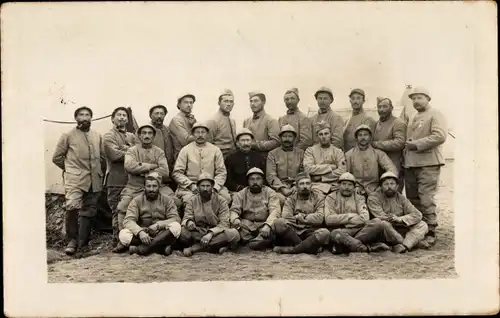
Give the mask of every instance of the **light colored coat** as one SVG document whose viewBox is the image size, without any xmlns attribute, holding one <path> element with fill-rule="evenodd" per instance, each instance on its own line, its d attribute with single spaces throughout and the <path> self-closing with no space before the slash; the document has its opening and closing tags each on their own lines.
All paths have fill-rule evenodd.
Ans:
<svg viewBox="0 0 500 318">
<path fill-rule="evenodd" d="M 256 150 L 263 152 L 267 152 L 274 149 L 280 145 L 280 140 L 278 135 L 280 131 L 279 125 L 277 120 L 273 118 L 263 110 L 259 113 L 254 115 L 254 117 L 250 117 L 244 120 L 243 127 L 249 129 L 253 133 L 256 143 Z"/>
<path fill-rule="evenodd" d="M 344 142 L 343 149 L 345 153 L 355 147 L 357 143 L 354 133 L 356 129 L 359 125 L 364 124 L 369 126 L 372 132 L 374 131 L 376 120 L 371 117 L 363 110 L 358 114 L 352 116 L 346 121 L 343 134 L 343 140 Z"/>
<path fill-rule="evenodd" d="M 422 221 L 422 213 L 416 208 L 412 204 L 406 197 L 399 193 L 398 193 L 393 197 L 386 197 L 380 188 L 377 191 L 373 192 L 368 196 L 367 203 L 369 210 L 373 217 L 385 220 L 391 215 L 402 217 L 403 224 L 409 227 Z"/>
<path fill-rule="evenodd" d="M 128 173 L 128 181 L 126 187 L 135 190 L 144 189 L 145 179 L 146 174 L 150 172 L 158 172 L 162 177 L 164 183 L 170 180 L 169 175 L 169 169 L 166 157 L 164 151 L 160 148 L 153 145 L 149 148 L 145 148 L 140 144 L 138 144 L 130 148 L 129 148 L 125 156 L 125 160 L 124 165 L 125 169 Z M 141 163 L 149 163 L 159 165 L 156 169 L 150 171 Z"/>
<path fill-rule="evenodd" d="M 402 160 L 402 152 L 405 146 L 407 125 L 400 119 L 392 116 L 385 121 L 377 121 L 373 135 L 373 141 L 376 142 L 377 148 L 385 152 L 389 157 L 399 171 L 401 170 Z"/>
<path fill-rule="evenodd" d="M 195 223 L 197 227 L 209 228 L 210 231 L 215 235 L 220 233 L 229 228 L 230 224 L 230 216 L 228 204 L 222 197 L 216 194 L 212 194 L 211 200 L 207 202 L 204 202 L 199 194 L 193 196 L 187 203 L 185 208 L 184 215 L 181 225 L 186 226 L 187 222 L 191 220 Z"/>
<path fill-rule="evenodd" d="M 336 184 L 340 175 L 346 172 L 346 162 L 344 154 L 342 150 L 332 145 L 328 148 L 323 148 L 320 144 L 316 144 L 305 151 L 303 160 L 304 170 L 310 175 L 313 182 L 320 182 L 314 186 L 319 188 L 323 193 L 327 193 L 330 191 L 331 185 Z"/>
<path fill-rule="evenodd" d="M 331 138 L 331 144 L 338 148 L 342 149 L 344 145 L 343 142 L 343 132 L 344 122 L 341 116 L 329 108 L 325 113 L 321 113 L 319 109 L 318 113 L 310 117 L 311 119 L 313 131 L 312 130 L 313 142 L 314 144 L 318 143 L 319 139 L 317 135 L 318 130 L 322 125 L 327 124 L 330 126 Z"/>
<path fill-rule="evenodd" d="M 304 150 L 313 145 L 313 135 L 312 120 L 299 110 L 296 110 L 295 112 L 288 110 L 284 116 L 280 117 L 278 121 L 280 130 L 284 126 L 288 124 L 292 126 L 295 130 L 297 132 L 296 145 L 300 149 Z"/>
<path fill-rule="evenodd" d="M 103 140 L 104 151 L 106 156 L 107 168 L 105 180 L 105 184 L 108 186 L 115 186 L 122 187 L 126 185 L 128 179 L 128 175 L 124 167 L 124 159 L 128 148 L 140 142 L 138 138 L 134 134 L 127 132 L 121 132 L 114 126 L 109 132 L 104 135 Z"/>
<path fill-rule="evenodd" d="M 192 128 L 196 120 L 193 115 L 187 115 L 183 112 L 179 112 L 176 116 L 173 117 L 169 125 L 170 132 L 172 135 L 172 139 L 174 151 L 174 157 L 175 159 L 183 147 L 190 143 L 194 141 L 194 137 L 192 134 Z"/>
<path fill-rule="evenodd" d="M 267 186 L 263 186 L 262 192 L 255 194 L 250 191 L 248 187 L 247 187 L 240 191 L 233 197 L 233 201 L 230 210 L 230 220 L 232 224 L 238 218 L 243 222 L 247 223 L 250 230 L 255 230 L 265 223 L 272 227 L 275 219 L 281 217 L 281 206 L 276 192 Z"/>
<path fill-rule="evenodd" d="M 282 218 L 284 218 L 290 226 L 294 227 L 299 235 L 307 229 L 310 228 L 320 228 L 324 221 L 324 209 L 325 199 L 319 194 L 315 192 L 311 192 L 309 198 L 305 200 L 301 199 L 298 193 L 293 194 L 286 199 L 282 212 Z M 306 216 L 304 218 L 307 224 L 297 224 L 295 217 L 298 213 L 302 213 Z"/>
<path fill-rule="evenodd" d="M 163 125 L 158 129 L 152 122 L 151 125 L 155 128 L 156 134 L 152 144 L 162 149 L 165 153 L 166 158 L 170 169 L 172 168 L 175 162 L 174 144 L 173 143 L 172 134 L 169 128 Z"/>
<path fill-rule="evenodd" d="M 304 151 L 297 147 L 290 151 L 285 151 L 281 146 L 269 152 L 267 157 L 266 168 L 266 178 L 268 183 L 275 191 L 279 191 L 282 187 L 290 188 L 295 181 L 295 178 L 298 173 L 303 171 L 303 163 Z"/>
<path fill-rule="evenodd" d="M 325 223 L 328 228 L 354 228 L 362 226 L 369 220 L 369 213 L 364 196 L 360 195 L 355 192 L 349 197 L 345 197 L 341 195 L 340 191 L 335 191 L 327 196 L 325 200 Z"/>
<path fill-rule="evenodd" d="M 224 115 L 220 110 L 212 117 L 213 118 L 206 123 L 209 128 L 209 137 L 208 141 L 215 145 L 224 152 L 227 151 L 231 151 L 236 149 L 235 142 L 236 144 L 236 124 L 234 119 L 229 116 Z"/>
</svg>

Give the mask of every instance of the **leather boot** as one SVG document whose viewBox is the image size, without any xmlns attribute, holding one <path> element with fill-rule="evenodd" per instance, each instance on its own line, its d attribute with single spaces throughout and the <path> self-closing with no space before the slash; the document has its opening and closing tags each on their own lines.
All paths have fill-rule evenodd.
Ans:
<svg viewBox="0 0 500 318">
<path fill-rule="evenodd" d="M 380 252 L 387 251 L 391 249 L 389 246 L 384 243 L 380 242 L 378 242 L 368 245 L 368 252 Z"/>
<path fill-rule="evenodd" d="M 292 248 L 292 253 L 294 254 L 305 253 L 309 253 L 313 254 L 317 253 L 318 249 L 321 245 L 321 244 L 318 240 L 315 235 L 310 235 L 309 237 Z"/>
<path fill-rule="evenodd" d="M 81 248 L 86 247 L 89 243 L 92 226 L 92 218 L 83 216 L 79 216 L 79 232 L 78 239 L 79 237 L 78 243 L 78 247 Z"/>
<path fill-rule="evenodd" d="M 183 251 L 183 255 L 187 257 L 189 257 L 193 255 L 195 253 L 199 252 L 204 249 L 203 248 L 201 245 L 201 244 L 198 243 L 191 246 L 192 247 L 184 248 Z"/>
<path fill-rule="evenodd" d="M 66 235 L 69 242 L 67 246 L 64 250 L 67 255 L 73 255 L 76 251 L 77 247 L 78 235 L 78 212 L 77 208 L 72 210 L 67 210 L 65 218 L 65 223 Z"/>
<path fill-rule="evenodd" d="M 128 247 L 124 245 L 120 242 L 118 242 L 114 248 L 112 250 L 113 253 L 122 253 L 126 251 L 127 251 Z"/>
<path fill-rule="evenodd" d="M 225 233 L 221 233 L 213 237 L 209 244 L 209 251 L 214 252 L 220 252 L 220 249 L 227 246 L 229 241 L 229 240 L 226 234 Z"/>
<path fill-rule="evenodd" d="M 165 252 L 165 246 L 170 246 L 175 240 L 175 238 L 170 231 L 171 230 L 163 230 L 160 232 L 152 239 L 150 244 L 146 245 L 142 244 L 137 247 L 136 252 L 137 254 L 142 255 L 147 255 L 151 253 L 157 248 L 162 247 L 163 252 Z"/>
<path fill-rule="evenodd" d="M 343 245 L 348 248 L 351 252 L 367 252 L 368 248 L 360 241 L 354 238 L 347 234 L 343 233 L 338 233 L 335 238 L 337 242 Z"/>
<path fill-rule="evenodd" d="M 290 227 L 289 226 L 283 234 L 283 237 L 284 241 L 293 246 L 295 246 L 301 243 L 302 241 L 298 235 L 293 228 Z"/>
</svg>

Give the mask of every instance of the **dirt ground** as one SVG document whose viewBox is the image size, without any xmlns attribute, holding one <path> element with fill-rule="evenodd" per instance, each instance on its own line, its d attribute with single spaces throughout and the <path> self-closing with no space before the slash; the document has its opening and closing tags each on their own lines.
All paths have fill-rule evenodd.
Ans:
<svg viewBox="0 0 500 318">
<path fill-rule="evenodd" d="M 201 253 L 187 259 L 177 252 L 168 257 L 157 255 L 145 257 L 125 254 L 117 255 L 109 252 L 109 244 L 100 244 L 93 242 L 97 247 L 96 255 L 83 258 L 71 259 L 61 255 L 60 250 L 48 250 L 48 281 L 52 283 L 85 282 L 89 283 L 104 282 L 144 282 L 189 281 L 237 280 L 300 279 L 304 280 L 317 279 L 423 279 L 456 277 L 454 265 L 454 226 L 453 203 L 453 165 L 450 161 L 442 171 L 437 197 L 439 223 L 437 244 L 430 250 L 417 250 L 404 254 L 396 254 L 389 252 L 374 254 L 357 253 L 346 256 L 338 256 L 326 251 L 318 255 L 278 255 L 271 252 L 254 252 L 247 250 L 236 253 L 227 253 L 220 255 Z M 109 238 L 105 237 L 101 241 Z"/>
</svg>

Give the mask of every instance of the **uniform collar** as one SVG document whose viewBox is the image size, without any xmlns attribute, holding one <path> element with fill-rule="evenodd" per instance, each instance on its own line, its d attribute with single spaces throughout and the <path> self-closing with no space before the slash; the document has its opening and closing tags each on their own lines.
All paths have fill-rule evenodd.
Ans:
<svg viewBox="0 0 500 318">
<path fill-rule="evenodd" d="M 255 113 L 253 115 L 253 119 L 257 119 L 261 118 L 264 114 L 265 116 L 265 112 L 264 109 L 260 111 L 261 112 Z"/>
<path fill-rule="evenodd" d="M 287 109 L 286 114 L 289 115 L 293 115 L 301 112 L 300 111 L 297 107 L 296 109 Z"/>
<path fill-rule="evenodd" d="M 126 127 L 123 128 L 123 130 L 118 129 L 118 127 L 114 126 L 113 128 L 116 132 L 124 134 L 127 132 Z"/>
<path fill-rule="evenodd" d="M 226 113 L 224 112 L 220 109 L 219 108 L 218 112 L 221 116 L 226 117 L 230 117 L 230 113 Z"/>
<path fill-rule="evenodd" d="M 329 112 L 331 111 L 331 107 L 329 107 L 324 110 L 320 108 L 318 109 L 318 113 L 320 114 L 324 114 Z"/>
</svg>

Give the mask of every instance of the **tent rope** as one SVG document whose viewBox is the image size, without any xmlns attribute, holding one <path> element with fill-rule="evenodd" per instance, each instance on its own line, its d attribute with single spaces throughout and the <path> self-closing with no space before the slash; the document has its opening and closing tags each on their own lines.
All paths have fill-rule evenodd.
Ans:
<svg viewBox="0 0 500 318">
<path fill-rule="evenodd" d="M 66 121 L 52 120 L 44 118 L 43 117 L 43 121 L 47 122 L 63 124 L 74 124 L 77 122 L 75 121 Z M 95 119 L 90 120 L 92 121 L 96 121 L 107 118 L 111 117 L 111 113 L 110 115 L 103 116 Z"/>
</svg>

